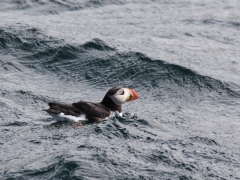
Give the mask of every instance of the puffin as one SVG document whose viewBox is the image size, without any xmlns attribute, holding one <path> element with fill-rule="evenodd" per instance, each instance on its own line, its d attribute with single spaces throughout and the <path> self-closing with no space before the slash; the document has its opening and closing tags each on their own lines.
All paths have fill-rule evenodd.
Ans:
<svg viewBox="0 0 240 180">
<path fill-rule="evenodd" d="M 91 123 L 98 123 L 109 118 L 112 114 L 116 113 L 120 116 L 122 116 L 122 105 L 127 102 L 131 102 L 139 98 L 139 97 L 136 91 L 132 89 L 119 86 L 114 86 L 116 87 L 111 88 L 105 95 L 101 102 L 96 103 L 92 102 L 81 101 L 70 104 L 61 103 L 53 102 L 48 103 L 49 107 L 48 109 L 43 109 L 43 111 L 45 111 L 55 119 L 59 121 L 68 120 L 78 123 L 82 125 L 81 121 L 86 120 Z"/>
</svg>

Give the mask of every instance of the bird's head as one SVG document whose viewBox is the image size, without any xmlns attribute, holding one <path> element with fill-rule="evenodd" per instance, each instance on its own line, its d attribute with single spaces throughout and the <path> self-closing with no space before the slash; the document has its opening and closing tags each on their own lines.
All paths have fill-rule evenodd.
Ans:
<svg viewBox="0 0 240 180">
<path fill-rule="evenodd" d="M 120 86 L 117 86 L 112 88 L 107 92 L 106 96 L 110 97 L 116 105 L 121 105 L 125 103 L 126 102 L 130 102 L 135 100 L 139 98 L 138 94 L 132 89 L 128 88 L 124 88 Z"/>
</svg>

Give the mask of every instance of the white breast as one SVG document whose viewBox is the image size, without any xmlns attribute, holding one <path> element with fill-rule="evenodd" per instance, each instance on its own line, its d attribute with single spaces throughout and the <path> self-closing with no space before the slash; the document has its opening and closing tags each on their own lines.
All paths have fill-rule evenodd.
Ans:
<svg viewBox="0 0 240 180">
<path fill-rule="evenodd" d="M 118 116 L 122 117 L 122 113 L 120 113 L 117 111 L 111 111 L 111 112 L 110 116 L 105 119 L 111 118 L 117 116 Z"/>
<path fill-rule="evenodd" d="M 85 114 L 83 114 L 79 116 L 75 117 L 77 116 L 68 115 L 64 115 L 64 113 L 57 114 L 49 113 L 55 120 L 60 121 L 67 121 L 65 120 L 70 121 L 77 122 L 87 120 Z M 118 116 L 122 117 L 122 113 L 118 113 L 117 111 L 115 112 L 111 112 L 110 116 L 105 119 L 107 119 L 117 116 Z"/>
<path fill-rule="evenodd" d="M 64 115 L 64 113 L 57 114 L 49 113 L 55 120 L 60 121 L 66 121 L 66 120 L 75 122 L 82 121 L 86 120 L 86 116 L 84 114 L 80 116 L 75 117 L 77 116 L 68 115 Z"/>
</svg>

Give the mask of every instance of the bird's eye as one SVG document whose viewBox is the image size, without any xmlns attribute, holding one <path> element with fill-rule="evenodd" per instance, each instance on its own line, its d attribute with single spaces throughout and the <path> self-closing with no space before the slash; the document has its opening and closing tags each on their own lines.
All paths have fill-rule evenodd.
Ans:
<svg viewBox="0 0 240 180">
<path fill-rule="evenodd" d="M 124 95 L 124 93 L 125 93 L 123 89 L 119 89 L 115 94 L 116 95 Z"/>
</svg>

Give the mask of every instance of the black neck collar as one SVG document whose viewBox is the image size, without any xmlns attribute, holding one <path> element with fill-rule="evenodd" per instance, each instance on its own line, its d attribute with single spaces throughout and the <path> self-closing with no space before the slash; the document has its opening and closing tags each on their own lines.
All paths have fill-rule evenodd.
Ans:
<svg viewBox="0 0 240 180">
<path fill-rule="evenodd" d="M 112 99 L 107 95 L 105 95 L 101 103 L 102 104 L 112 111 L 118 111 L 120 114 L 122 111 L 121 105 L 116 105 Z"/>
</svg>

